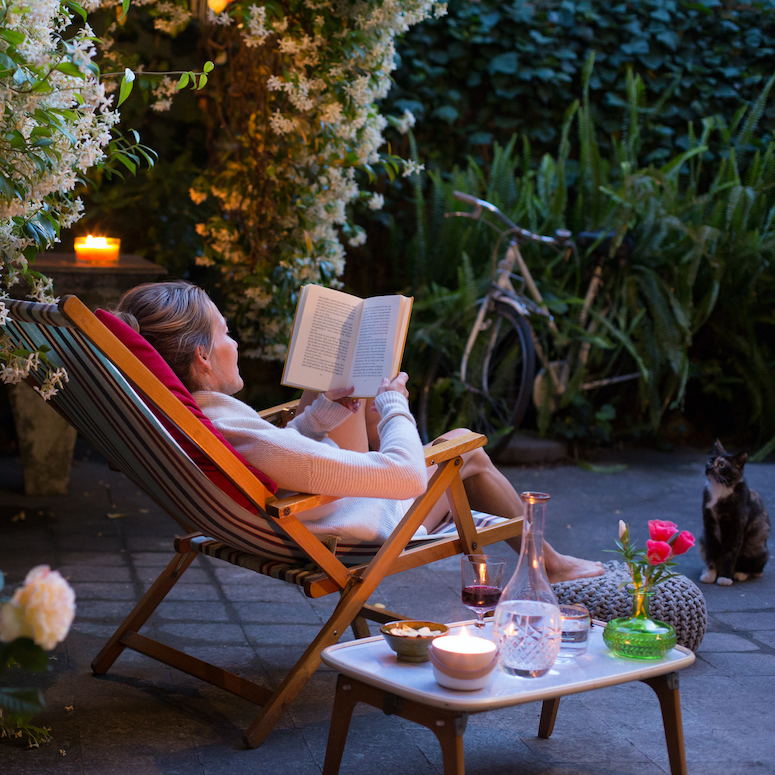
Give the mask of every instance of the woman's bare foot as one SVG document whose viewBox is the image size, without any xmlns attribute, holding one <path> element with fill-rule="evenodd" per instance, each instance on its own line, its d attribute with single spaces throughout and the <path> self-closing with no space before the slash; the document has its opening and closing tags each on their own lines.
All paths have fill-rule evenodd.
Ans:
<svg viewBox="0 0 775 775">
<path fill-rule="evenodd" d="M 547 573 L 550 583 L 555 583 L 603 575 L 604 569 L 601 562 L 587 560 L 567 555 L 556 554 L 546 565 Z"/>
<path fill-rule="evenodd" d="M 543 548 L 544 564 L 550 583 L 556 583 L 578 579 L 596 577 L 604 574 L 604 569 L 601 562 L 587 560 L 573 556 L 560 554 L 544 539 Z M 515 552 L 520 553 L 521 537 L 506 540 Z"/>
</svg>

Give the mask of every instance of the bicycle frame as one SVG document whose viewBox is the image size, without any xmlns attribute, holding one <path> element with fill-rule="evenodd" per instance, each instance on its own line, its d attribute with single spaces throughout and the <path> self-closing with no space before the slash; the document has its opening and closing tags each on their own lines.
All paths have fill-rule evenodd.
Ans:
<svg viewBox="0 0 775 775">
<path fill-rule="evenodd" d="M 461 381 L 469 390 L 477 390 L 466 381 L 469 359 L 478 336 L 482 332 L 485 318 L 497 301 L 508 304 L 520 315 L 528 319 L 534 311 L 547 317 L 547 326 L 553 335 L 559 335 L 559 330 L 521 254 L 519 242 L 538 242 L 555 248 L 576 249 L 569 232 L 560 229 L 555 237 L 536 235 L 516 225 L 494 206 L 487 202 L 456 192 L 456 197 L 475 205 L 473 213 L 455 212 L 447 215 L 465 217 L 480 221 L 485 210 L 497 218 L 507 227 L 501 230 L 489 220 L 483 219 L 502 236 L 509 233 L 515 235 L 510 241 L 504 257 L 497 263 L 494 280 L 487 294 L 480 303 L 476 318 L 469 334 L 462 358 L 460 371 Z M 557 374 L 531 326 L 531 332 L 535 350 L 547 376 L 550 380 L 553 394 L 562 395 L 567 388 L 576 365 L 585 368 L 590 355 L 591 345 L 589 341 L 583 342 L 574 356 L 571 351 L 561 362 L 562 369 Z M 578 321 L 579 328 L 592 332 L 592 324 L 587 330 L 587 323 L 592 305 L 602 285 L 602 265 L 597 265 L 588 286 Z M 641 376 L 640 372 L 586 382 L 578 386 L 583 390 L 635 379 Z M 511 280 L 515 264 L 520 273 L 520 278 L 539 309 L 531 310 L 528 299 L 515 289 Z M 485 373 L 489 365 L 498 332 L 497 325 L 491 333 L 485 357 Z"/>
</svg>

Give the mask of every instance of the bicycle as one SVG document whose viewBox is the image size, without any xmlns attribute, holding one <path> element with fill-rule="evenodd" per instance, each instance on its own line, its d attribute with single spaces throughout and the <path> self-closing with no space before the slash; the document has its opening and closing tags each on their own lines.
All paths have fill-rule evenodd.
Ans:
<svg viewBox="0 0 775 775">
<path fill-rule="evenodd" d="M 442 351 L 436 352 L 424 377 L 418 401 L 418 424 L 424 443 L 430 441 L 437 427 L 452 427 L 462 417 L 467 428 L 488 435 L 490 452 L 494 457 L 505 448 L 522 421 L 532 397 L 536 407 L 545 406 L 554 411 L 573 380 L 583 390 L 640 378 L 642 372 L 579 381 L 588 363 L 597 320 L 589 313 L 603 283 L 602 267 L 612 248 L 612 236 L 602 233 L 582 233 L 578 235 L 580 243 L 591 248 L 591 255 L 598 258 L 576 324 L 585 334 L 579 347 L 567 346 L 563 358 L 552 360 L 528 319 L 536 315 L 544 320 L 546 333 L 556 346 L 561 338 L 559 330 L 520 252 L 520 247 L 533 242 L 560 252 L 578 250 L 570 231 L 559 228 L 553 236 L 537 235 L 515 224 L 491 203 L 461 192 L 453 192 L 456 198 L 475 207 L 474 211 L 446 213 L 447 217 L 464 217 L 485 222 L 499 234 L 493 252 L 494 275 L 487 294 L 477 302 L 478 309 L 459 364 Z M 496 261 L 501 242 L 507 236 L 509 241 L 503 260 Z M 630 245 L 625 241 L 618 248 L 617 257 L 626 258 Z M 485 215 L 491 215 L 504 225 L 500 227 Z M 536 375 L 536 355 L 542 367 Z M 521 285 L 518 291 L 514 286 L 515 281 Z M 521 274 L 512 273 L 515 266 Z"/>
</svg>

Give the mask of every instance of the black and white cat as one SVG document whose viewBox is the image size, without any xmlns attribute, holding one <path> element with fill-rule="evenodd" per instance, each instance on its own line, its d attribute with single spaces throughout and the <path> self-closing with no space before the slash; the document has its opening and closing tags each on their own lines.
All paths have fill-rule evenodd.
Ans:
<svg viewBox="0 0 775 775">
<path fill-rule="evenodd" d="M 750 576 L 761 575 L 769 556 L 767 541 L 770 530 L 770 521 L 762 500 L 756 492 L 749 489 L 743 475 L 743 469 L 748 456 L 745 451 L 731 456 L 717 439 L 705 470 L 708 479 L 703 495 L 703 517 L 704 533 L 700 541 L 700 551 L 708 569 L 701 575 L 701 582 L 730 585 L 735 581 L 744 581 Z"/>
</svg>

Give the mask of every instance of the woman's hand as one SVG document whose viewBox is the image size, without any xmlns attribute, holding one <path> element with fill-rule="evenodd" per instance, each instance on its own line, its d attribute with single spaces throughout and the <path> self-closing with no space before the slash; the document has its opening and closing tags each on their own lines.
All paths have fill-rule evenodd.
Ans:
<svg viewBox="0 0 775 775">
<path fill-rule="evenodd" d="M 398 392 L 407 398 L 410 396 L 406 386 L 408 379 L 408 374 L 404 372 L 400 372 L 394 379 L 383 378 L 382 383 L 377 392 L 378 395 L 385 392 L 390 391 Z M 372 407 L 373 411 L 376 411 L 376 407 Z"/>
<path fill-rule="evenodd" d="M 354 387 L 350 387 L 348 388 L 331 390 L 323 394 L 328 398 L 328 399 L 341 405 L 348 409 L 353 414 L 357 412 L 360 406 L 360 400 L 348 397 L 354 392 Z"/>
</svg>

